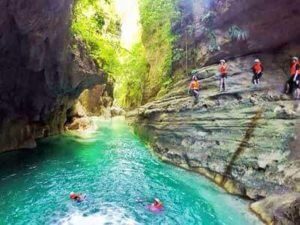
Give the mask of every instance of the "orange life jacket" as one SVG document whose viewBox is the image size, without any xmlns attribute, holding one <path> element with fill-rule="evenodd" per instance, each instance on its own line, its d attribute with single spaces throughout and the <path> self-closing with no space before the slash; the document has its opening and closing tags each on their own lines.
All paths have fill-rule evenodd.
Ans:
<svg viewBox="0 0 300 225">
<path fill-rule="evenodd" d="M 299 67 L 299 62 L 294 62 L 296 63 L 292 63 L 290 69 L 290 75 L 293 76 L 298 72 L 299 72 L 299 68 L 296 67 Z"/>
<path fill-rule="evenodd" d="M 190 89 L 195 90 L 199 90 L 200 89 L 200 85 L 199 81 L 195 81 L 193 80 L 190 84 Z"/>
<path fill-rule="evenodd" d="M 219 72 L 222 74 L 227 74 L 228 72 L 228 65 L 226 64 L 222 65 L 220 65 L 219 68 Z"/>
<path fill-rule="evenodd" d="M 252 68 L 254 73 L 258 74 L 262 72 L 263 70 L 262 64 L 260 63 L 256 63 L 252 66 L 254 67 Z"/>
</svg>

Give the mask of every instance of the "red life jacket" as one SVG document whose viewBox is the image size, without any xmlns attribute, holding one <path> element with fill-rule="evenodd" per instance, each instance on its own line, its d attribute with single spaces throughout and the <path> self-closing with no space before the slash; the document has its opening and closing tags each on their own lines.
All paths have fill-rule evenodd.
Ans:
<svg viewBox="0 0 300 225">
<path fill-rule="evenodd" d="M 75 199 L 79 196 L 77 195 L 74 193 L 75 194 L 71 194 L 70 197 L 71 199 Z"/>
<path fill-rule="evenodd" d="M 294 62 L 296 63 L 292 63 L 290 69 L 290 75 L 293 76 L 298 72 L 299 72 L 297 69 L 298 66 L 299 68 L 299 62 Z"/>
<path fill-rule="evenodd" d="M 258 74 L 262 72 L 263 70 L 262 64 L 260 63 L 256 63 L 252 66 L 254 67 L 252 68 L 254 73 Z"/>
<path fill-rule="evenodd" d="M 227 74 L 228 72 L 228 68 L 227 64 L 223 64 L 225 65 L 220 65 L 219 68 L 219 72 L 222 74 Z"/>
</svg>

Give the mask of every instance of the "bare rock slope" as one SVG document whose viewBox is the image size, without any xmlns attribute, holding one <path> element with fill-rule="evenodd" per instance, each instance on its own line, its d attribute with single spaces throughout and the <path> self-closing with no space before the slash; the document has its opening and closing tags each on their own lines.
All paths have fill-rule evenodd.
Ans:
<svg viewBox="0 0 300 225">
<path fill-rule="evenodd" d="M 173 67 L 175 83 L 166 95 L 127 114 L 127 118 L 135 125 L 136 131 L 151 143 L 155 152 L 164 160 L 184 168 L 195 171 L 208 177 L 231 193 L 243 196 L 259 202 L 253 208 L 268 224 L 298 224 L 300 216 L 299 199 L 300 186 L 299 103 L 282 93 L 285 81 L 288 77 L 289 61 L 292 55 L 300 55 L 300 48 L 296 40 L 300 40 L 300 22 L 299 3 L 295 1 L 266 0 L 240 1 L 226 0 L 222 1 L 193 0 L 189 1 L 179 1 L 180 20 L 174 23 L 173 30 L 179 37 L 176 43 L 177 52 L 183 52 L 186 57 L 175 62 Z M 228 79 L 229 90 L 221 94 L 218 90 L 217 62 L 223 58 L 227 59 L 230 67 L 230 75 Z M 184 75 L 186 67 L 201 80 L 201 91 L 199 104 L 194 104 L 193 98 L 186 94 L 190 77 Z M 260 58 L 266 69 L 261 85 L 254 87 L 251 83 L 251 66 L 255 58 Z M 280 205 L 283 193 L 289 200 L 290 207 L 285 203 Z"/>
<path fill-rule="evenodd" d="M 266 71 L 262 83 L 255 88 L 251 83 L 251 74 L 242 70 L 244 66 L 252 62 L 253 57 L 245 57 L 228 62 L 231 66 L 231 74 L 228 80 L 229 89 L 223 93 L 218 92 L 217 66 L 214 65 L 197 70 L 197 75 L 201 80 L 202 87 L 199 104 L 194 104 L 194 99 L 187 94 L 188 79 L 178 82 L 167 95 L 136 110 L 128 113 L 127 116 L 135 126 L 138 133 L 146 138 L 152 145 L 155 151 L 163 160 L 204 175 L 211 179 L 231 193 L 239 195 L 255 200 L 259 200 L 272 195 L 279 195 L 289 193 L 295 193 L 300 191 L 300 174 L 299 145 L 290 147 L 290 142 L 297 140 L 297 133 L 296 129 L 300 119 L 299 104 L 280 92 L 285 79 L 279 75 L 284 73 L 280 68 L 274 68 Z M 264 55 L 265 63 L 270 65 L 274 59 L 271 55 Z M 272 80 L 277 75 L 278 79 Z"/>
</svg>

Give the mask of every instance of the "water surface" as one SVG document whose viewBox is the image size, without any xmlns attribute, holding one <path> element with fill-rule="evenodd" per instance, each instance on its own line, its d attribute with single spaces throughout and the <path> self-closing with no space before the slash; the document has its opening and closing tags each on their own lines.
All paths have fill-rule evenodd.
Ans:
<svg viewBox="0 0 300 225">
<path fill-rule="evenodd" d="M 261 223 L 249 212 L 247 203 L 225 193 L 219 188 L 206 179 L 196 174 L 160 162 L 135 135 L 131 132 L 129 127 L 123 121 L 102 121 L 95 118 L 94 129 L 87 132 L 81 132 L 53 137 L 40 141 L 37 149 L 12 152 L 0 155 L 0 225 L 41 225 L 46 224 L 79 225 L 120 225 L 125 224 L 170 225 L 252 225 Z M 158 197 L 164 202 L 165 210 L 159 214 L 153 214 L 145 208 L 154 197 Z M 79 204 L 70 201 L 68 196 L 71 191 L 87 193 L 87 200 Z"/>
</svg>

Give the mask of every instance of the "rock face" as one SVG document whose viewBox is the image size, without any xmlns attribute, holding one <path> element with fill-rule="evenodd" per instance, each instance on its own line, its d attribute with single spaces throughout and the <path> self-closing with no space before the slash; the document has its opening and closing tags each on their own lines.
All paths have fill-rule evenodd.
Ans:
<svg viewBox="0 0 300 225">
<path fill-rule="evenodd" d="M 91 89 L 90 90 L 86 90 L 81 94 L 79 98 L 79 102 L 83 105 L 87 112 L 88 117 L 89 116 L 103 116 L 107 118 L 111 117 L 111 113 L 110 113 L 113 102 L 113 97 L 112 99 L 113 93 L 113 87 L 112 83 L 107 83 L 109 84 L 101 85 L 97 85 Z M 112 91 L 109 93 L 107 92 L 108 89 Z"/>
<path fill-rule="evenodd" d="M 280 225 L 291 225 L 300 224 L 300 193 L 296 194 L 287 194 L 280 196 L 272 196 L 267 199 L 256 202 L 251 205 L 251 209 L 261 217 L 265 222 L 269 224 Z"/>
<path fill-rule="evenodd" d="M 227 81 L 229 88 L 227 92 L 219 93 L 218 89 L 217 66 L 204 67 L 196 72 L 201 81 L 202 87 L 199 104 L 194 104 L 193 97 L 187 96 L 188 79 L 178 82 L 164 98 L 155 101 L 127 114 L 127 118 L 135 125 L 137 133 L 145 137 L 152 145 L 155 151 L 163 160 L 204 175 L 211 179 L 231 193 L 246 197 L 255 200 L 278 194 L 300 192 L 300 174 L 299 145 L 289 148 L 290 141 L 298 139 L 296 128 L 300 118 L 300 113 L 296 102 L 280 92 L 284 79 L 279 68 L 267 69 L 262 82 L 260 86 L 252 87 L 250 74 L 241 70 L 244 66 L 253 61 L 253 57 L 244 57 L 228 62 L 231 66 L 231 74 Z M 262 55 L 266 64 L 272 63 L 273 59 L 271 55 Z M 275 75 L 278 79 L 274 80 Z"/>
<path fill-rule="evenodd" d="M 296 125 L 299 118 L 299 111 L 295 111 L 295 102 L 280 92 L 280 85 L 285 82 L 276 69 L 266 70 L 262 83 L 256 87 L 252 87 L 250 74 L 241 70 L 247 64 L 252 62 L 254 58 L 244 57 L 230 62 L 232 75 L 228 78 L 228 92 L 218 93 L 217 66 L 211 66 L 203 68 L 196 72 L 201 81 L 202 88 L 199 104 L 194 104 L 193 98 L 187 95 L 188 80 L 183 80 L 175 85 L 168 95 L 161 99 L 147 104 L 135 111 L 128 113 L 128 118 L 134 119 L 142 133 L 150 133 L 145 136 L 150 136 L 155 149 L 163 159 L 184 167 L 204 173 L 224 187 L 228 186 L 228 191 L 255 199 L 259 199 L 266 196 L 270 193 L 280 193 L 288 191 L 300 191 L 300 170 L 298 158 L 290 158 L 292 151 L 289 147 L 289 142 L 296 137 Z M 271 59 L 267 60 L 271 55 L 260 56 L 265 59 L 265 64 L 272 63 Z M 237 187 L 230 187 L 230 181 L 238 183 Z M 275 81 L 271 82 L 274 75 L 280 78 Z M 300 151 L 297 145 L 295 152 Z"/>
<path fill-rule="evenodd" d="M 170 88 L 170 92 L 163 97 L 127 114 L 127 118 L 135 125 L 137 132 L 151 143 L 155 152 L 164 160 L 184 168 L 195 171 L 206 176 L 214 181 L 231 193 L 243 196 L 255 200 L 266 198 L 267 202 L 270 196 L 279 196 L 285 194 L 297 195 L 300 191 L 299 124 L 300 118 L 299 103 L 282 93 L 285 81 L 288 76 L 289 61 L 292 55 L 300 54 L 300 47 L 293 41 L 300 40 L 300 13 L 295 13 L 298 9 L 298 4 L 294 1 L 258 1 L 235 1 L 231 0 L 219 1 L 196 1 L 180 1 L 181 19 L 180 23 L 175 23 L 173 29 L 180 37 L 177 44 L 177 48 L 182 49 L 188 48 L 188 69 L 194 69 L 193 73 L 201 80 L 201 91 L 199 103 L 195 104 L 193 98 L 188 95 L 187 91 L 190 78 L 178 73 L 183 71 L 186 65 L 184 60 L 180 60 L 174 63 L 174 75 L 178 82 Z M 227 58 L 230 68 L 230 74 L 227 81 L 229 88 L 226 92 L 219 93 L 218 75 L 216 62 L 222 58 Z M 260 58 L 266 69 L 261 84 L 255 87 L 251 84 L 252 73 L 250 69 L 255 58 Z M 297 224 L 298 217 L 292 217 L 288 223 L 286 217 L 276 216 L 276 224 Z M 272 214 L 278 206 L 273 205 L 274 210 L 262 206 L 261 209 Z M 283 211 L 290 211 L 288 207 L 282 206 Z M 299 204 L 295 204 L 295 211 L 299 210 Z"/>
<path fill-rule="evenodd" d="M 66 118 L 66 113 L 83 90 L 92 87 L 96 84 L 102 84 L 106 82 L 104 74 L 98 70 L 94 63 L 90 60 L 81 44 L 76 40 L 71 41 L 69 36 L 70 18 L 73 0 L 1 0 L 0 5 L 0 126 L 0 151 L 35 146 L 35 138 L 42 137 L 62 131 Z"/>
<path fill-rule="evenodd" d="M 174 65 L 175 75 L 177 70 L 182 71 L 186 66 L 190 69 L 205 65 L 209 65 L 216 62 L 222 58 L 230 58 L 268 51 L 275 52 L 283 47 L 288 45 L 292 46 L 299 41 L 300 35 L 300 15 L 299 2 L 295 1 L 267 0 L 263 1 L 259 0 L 241 0 L 237 1 L 233 0 L 187 0 L 183 1 L 179 1 L 179 10 L 181 14 L 180 20 L 174 23 L 173 30 L 180 37 L 176 45 L 177 50 L 183 51 L 182 60 L 177 61 Z M 290 52 L 290 56 L 299 54 L 299 49 L 292 48 Z M 186 54 L 188 55 L 188 60 L 184 59 Z"/>
</svg>

